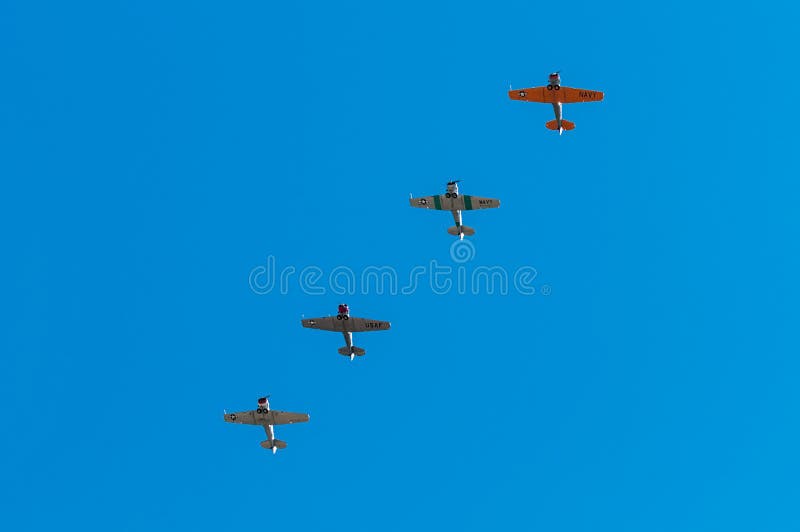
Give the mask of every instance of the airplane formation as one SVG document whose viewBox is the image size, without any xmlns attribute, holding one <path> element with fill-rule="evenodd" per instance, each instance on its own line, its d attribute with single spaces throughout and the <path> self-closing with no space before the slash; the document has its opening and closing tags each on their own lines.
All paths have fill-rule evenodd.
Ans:
<svg viewBox="0 0 800 532">
<path fill-rule="evenodd" d="M 510 100 L 553 104 L 555 120 L 546 122 L 545 127 L 562 135 L 564 131 L 575 130 L 575 124 L 562 117 L 562 105 L 567 103 L 595 102 L 604 100 L 604 92 L 562 86 L 559 72 L 550 73 L 547 86 L 508 90 Z M 462 211 L 495 208 L 500 206 L 501 200 L 460 194 L 457 180 L 447 182 L 445 194 L 409 198 L 410 205 L 415 208 L 450 211 L 453 217 L 455 225 L 447 229 L 448 233 L 461 239 L 475 234 L 475 230 L 462 224 Z M 337 315 L 301 320 L 301 325 L 305 328 L 342 333 L 346 345 L 338 349 L 338 353 L 353 359 L 365 355 L 365 349 L 353 345 L 353 333 L 390 330 L 391 322 L 351 316 L 348 304 L 339 304 Z M 295 413 L 269 409 L 269 396 L 258 398 L 256 410 L 229 413 L 224 412 L 224 422 L 239 424 L 259 425 L 264 428 L 267 438 L 259 444 L 264 448 L 272 450 L 273 454 L 287 447 L 286 442 L 275 438 L 274 426 L 306 422 L 310 419 L 308 413 Z"/>
</svg>

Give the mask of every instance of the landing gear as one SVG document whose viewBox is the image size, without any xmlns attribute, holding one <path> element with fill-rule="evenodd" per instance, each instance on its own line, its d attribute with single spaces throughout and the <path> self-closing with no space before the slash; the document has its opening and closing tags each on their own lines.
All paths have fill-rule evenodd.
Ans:
<svg viewBox="0 0 800 532">
<path fill-rule="evenodd" d="M 349 320 L 349 316 L 348 315 L 344 315 L 343 318 L 345 320 Z"/>
<path fill-rule="evenodd" d="M 560 85 L 554 85 L 554 90 L 558 90 L 556 91 L 560 90 Z"/>
<path fill-rule="evenodd" d="M 337 320 L 341 320 L 342 318 L 342 316 L 341 315 L 337 315 L 336 318 Z"/>
<path fill-rule="evenodd" d="M 553 85 L 549 84 L 547 86 L 547 90 L 553 90 Z"/>
</svg>

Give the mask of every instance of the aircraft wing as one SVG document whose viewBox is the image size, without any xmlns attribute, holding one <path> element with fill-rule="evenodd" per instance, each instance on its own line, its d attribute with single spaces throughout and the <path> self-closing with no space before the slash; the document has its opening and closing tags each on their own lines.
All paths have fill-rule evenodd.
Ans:
<svg viewBox="0 0 800 532">
<path fill-rule="evenodd" d="M 352 317 L 348 319 L 338 319 L 338 317 L 325 317 L 321 318 L 303 319 L 302 322 L 303 327 L 340 332 L 364 332 L 378 330 L 386 330 L 390 328 L 390 323 L 383 321 L 364 318 Z"/>
<path fill-rule="evenodd" d="M 479 196 L 461 195 L 454 201 L 460 201 L 463 206 L 457 207 L 461 210 L 472 210 L 492 208 L 496 208 L 500 206 L 500 202 L 498 199 L 478 197 Z"/>
<path fill-rule="evenodd" d="M 262 414 L 258 414 L 254 409 L 249 411 L 245 411 L 232 413 L 226 413 L 224 417 L 224 421 L 231 423 L 255 425 L 260 425 L 265 424 L 264 415 Z"/>
<path fill-rule="evenodd" d="M 499 207 L 500 201 L 496 199 L 460 194 L 458 196 L 449 198 L 444 195 L 413 198 L 409 199 L 412 207 L 451 211 L 458 210 L 472 210 Z"/>
<path fill-rule="evenodd" d="M 602 101 L 604 97 L 604 93 L 600 91 L 589 90 L 562 86 L 557 90 L 554 88 L 549 90 L 545 87 L 537 87 L 511 90 L 507 93 L 512 100 L 517 100 L 542 103 L 574 103 L 598 101 Z"/>
<path fill-rule="evenodd" d="M 270 424 L 277 425 L 290 424 L 310 421 L 309 420 L 309 415 L 304 413 L 296 413 L 272 410 L 267 414 L 272 416 L 272 423 Z"/>
<path fill-rule="evenodd" d="M 325 317 L 306 319 L 301 319 L 302 327 L 331 331 L 343 331 L 344 329 L 342 323 L 343 320 L 338 320 L 334 317 L 328 316 L 330 317 Z"/>
<path fill-rule="evenodd" d="M 546 87 L 540 86 L 541 87 L 536 87 L 512 90 L 508 91 L 509 97 L 513 100 L 517 100 L 542 103 L 550 103 L 554 101 L 552 94 L 553 91 L 547 91 Z"/>
<path fill-rule="evenodd" d="M 254 410 L 231 413 L 224 414 L 224 421 L 231 423 L 255 425 L 275 425 L 288 424 L 309 421 L 309 415 L 302 413 L 295 413 L 272 410 L 265 413 L 259 413 Z"/>
<path fill-rule="evenodd" d="M 410 204 L 412 207 L 421 208 L 431 209 L 442 210 L 442 200 L 443 198 L 439 195 L 435 196 L 429 196 L 414 198 L 410 198 Z"/>
<path fill-rule="evenodd" d="M 370 319 L 366 318 L 351 317 L 348 321 L 347 330 L 353 332 L 364 332 L 386 330 L 390 329 L 390 322 Z"/>
<path fill-rule="evenodd" d="M 589 90 L 562 86 L 559 91 L 552 91 L 555 92 L 560 92 L 560 101 L 563 103 L 578 103 L 585 102 L 602 101 L 604 98 L 604 93 L 600 91 Z"/>
</svg>

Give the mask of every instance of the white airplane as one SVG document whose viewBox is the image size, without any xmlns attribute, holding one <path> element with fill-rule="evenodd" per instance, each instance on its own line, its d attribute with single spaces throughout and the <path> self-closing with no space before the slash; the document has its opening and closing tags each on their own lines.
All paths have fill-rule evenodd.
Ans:
<svg viewBox="0 0 800 532">
<path fill-rule="evenodd" d="M 270 409 L 268 398 L 269 396 L 258 398 L 258 408 L 254 410 L 232 413 L 224 412 L 224 421 L 231 423 L 255 425 L 260 425 L 264 427 L 267 436 L 267 440 L 260 442 L 261 447 L 272 450 L 274 455 L 278 449 L 285 449 L 287 446 L 286 442 L 274 438 L 273 425 L 291 424 L 309 421 L 309 415 L 304 413 L 295 413 L 273 410 Z"/>
<path fill-rule="evenodd" d="M 389 322 L 365 318 L 351 317 L 349 314 L 349 307 L 345 304 L 340 304 L 338 308 L 338 314 L 335 316 L 307 319 L 301 321 L 303 327 L 337 332 L 341 332 L 347 344 L 338 350 L 339 354 L 350 357 L 351 361 L 356 356 L 363 356 L 366 351 L 359 347 L 353 346 L 352 335 L 353 332 L 363 332 L 387 330 L 391 327 Z"/>
<path fill-rule="evenodd" d="M 463 239 L 465 235 L 470 236 L 475 235 L 475 229 L 462 225 L 462 210 L 473 210 L 500 207 L 500 200 L 459 194 L 458 185 L 459 181 L 449 181 L 447 185 L 446 193 L 442 195 L 410 198 L 411 207 L 439 210 L 450 210 L 453 216 L 456 225 L 447 229 L 448 233 Z"/>
</svg>

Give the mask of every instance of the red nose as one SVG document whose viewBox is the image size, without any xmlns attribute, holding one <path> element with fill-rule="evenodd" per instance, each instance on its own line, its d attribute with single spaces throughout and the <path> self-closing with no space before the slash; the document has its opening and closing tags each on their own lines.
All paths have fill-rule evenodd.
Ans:
<svg viewBox="0 0 800 532">
<path fill-rule="evenodd" d="M 263 405 L 266 404 L 267 399 L 264 397 L 265 398 L 260 398 L 258 399 L 258 403 L 259 405 Z"/>
</svg>

